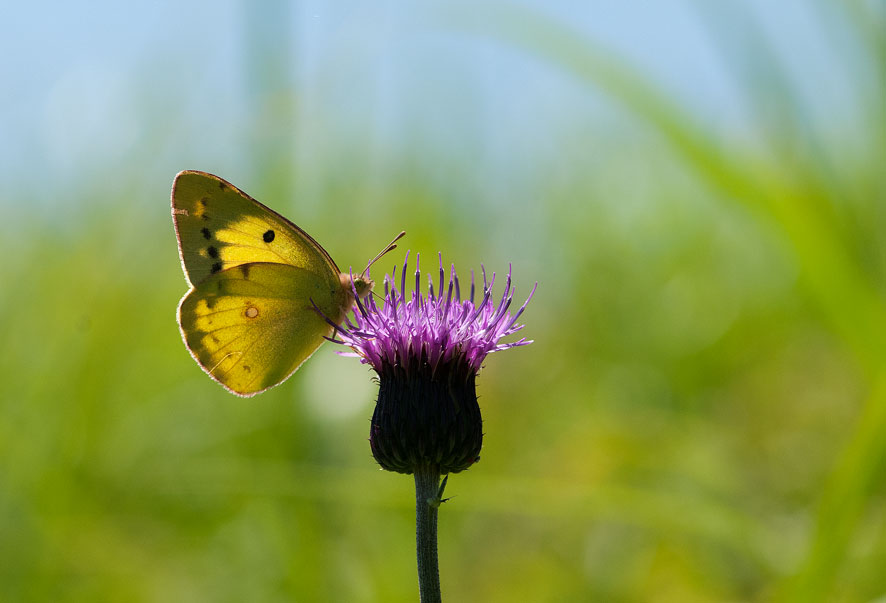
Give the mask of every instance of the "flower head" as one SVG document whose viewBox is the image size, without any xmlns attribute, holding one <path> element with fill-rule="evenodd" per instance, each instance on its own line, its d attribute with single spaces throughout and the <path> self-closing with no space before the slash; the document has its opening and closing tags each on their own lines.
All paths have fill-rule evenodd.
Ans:
<svg viewBox="0 0 886 603">
<path fill-rule="evenodd" d="M 472 271 L 469 297 L 462 300 L 460 285 L 453 265 L 447 283 L 441 257 L 437 290 L 430 274 L 427 294 L 421 292 L 421 276 L 417 258 L 414 289 L 407 293 L 406 282 L 408 252 L 397 288 L 396 270 L 384 279 L 383 303 L 379 306 L 371 295 L 366 302 L 357 301 L 352 320 L 349 316 L 343 327 L 336 327 L 337 342 L 350 347 L 363 363 L 369 364 L 379 376 L 380 391 L 372 422 L 370 441 L 373 455 L 384 469 L 411 474 L 418 465 L 436 466 L 443 473 L 462 471 L 478 460 L 482 441 L 482 422 L 476 395 L 475 378 L 488 353 L 532 343 L 524 338 L 508 343 L 500 343 L 501 338 L 523 329 L 517 322 L 536 289 L 514 315 L 509 312 L 514 295 L 510 267 L 503 292 L 497 302 L 493 298 L 494 272 L 488 283 L 483 269 L 483 286 L 480 299 L 475 302 L 475 283 Z"/>
</svg>

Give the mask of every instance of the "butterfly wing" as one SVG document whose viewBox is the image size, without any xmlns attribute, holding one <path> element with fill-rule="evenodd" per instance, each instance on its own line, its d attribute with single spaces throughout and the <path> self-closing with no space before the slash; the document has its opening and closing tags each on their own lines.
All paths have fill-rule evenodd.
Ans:
<svg viewBox="0 0 886 603">
<path fill-rule="evenodd" d="M 343 303 L 344 289 L 331 290 L 325 281 L 309 270 L 285 264 L 260 262 L 243 264 L 211 274 L 195 287 L 180 301 L 178 319 L 183 338 L 193 357 L 208 374 L 233 393 L 244 396 L 257 394 L 285 380 L 310 356 L 331 332 L 332 328 L 314 308 L 316 303 L 328 316 Z"/>
<path fill-rule="evenodd" d="M 251 396 L 285 380 L 315 351 L 332 329 L 315 307 L 332 320 L 340 322 L 352 301 L 349 288 L 344 287 L 335 263 L 318 243 L 300 228 L 222 179 L 204 172 L 184 171 L 175 176 L 172 193 L 172 212 L 183 268 L 191 289 L 179 303 L 178 320 L 183 338 L 192 355 L 206 372 L 232 392 L 240 395 Z"/>
<path fill-rule="evenodd" d="M 183 269 L 190 285 L 197 285 L 210 275 L 241 264 L 253 262 L 281 263 L 308 269 L 326 279 L 331 287 L 340 287 L 339 270 L 327 252 L 312 238 L 297 226 L 226 181 L 208 173 L 196 171 L 182 171 L 175 178 L 172 190 L 172 212 Z"/>
</svg>

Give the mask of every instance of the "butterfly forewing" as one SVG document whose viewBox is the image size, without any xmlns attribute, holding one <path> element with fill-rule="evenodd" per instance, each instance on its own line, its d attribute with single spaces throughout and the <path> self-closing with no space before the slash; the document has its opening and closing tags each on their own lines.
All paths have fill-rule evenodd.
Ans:
<svg viewBox="0 0 886 603">
<path fill-rule="evenodd" d="M 182 262 L 187 279 L 193 287 L 211 275 L 244 263 L 263 262 L 286 264 L 311 270 L 328 283 L 331 290 L 340 287 L 339 270 L 324 249 L 306 233 L 283 217 L 217 176 L 197 171 L 182 171 L 175 177 L 172 192 L 172 211 Z"/>
</svg>

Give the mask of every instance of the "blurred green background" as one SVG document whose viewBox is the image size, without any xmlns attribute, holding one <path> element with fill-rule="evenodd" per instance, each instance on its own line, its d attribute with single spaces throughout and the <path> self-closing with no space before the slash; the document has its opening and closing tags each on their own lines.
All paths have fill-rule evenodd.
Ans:
<svg viewBox="0 0 886 603">
<path fill-rule="evenodd" d="M 478 380 L 486 434 L 481 463 L 450 480 L 440 522 L 440 561 L 444 598 L 449 601 L 876 601 L 886 596 L 886 116 L 886 9 L 882 1 L 635 2 L 452 4 L 277 2 L 30 4 L 6 5 L 0 71 L 0 601 L 416 601 L 412 479 L 377 470 L 366 442 L 376 387 L 367 368 L 325 346 L 288 382 L 255 399 L 236 399 L 206 377 L 186 353 L 173 317 L 185 287 L 168 210 L 171 179 L 182 168 L 218 173 L 299 224 L 323 243 L 341 267 L 360 266 L 401 229 L 409 231 L 403 247 L 384 261 L 391 267 L 408 247 L 433 266 L 438 250 L 465 275 L 481 263 L 501 274 L 512 261 L 519 296 L 540 285 L 523 319 L 534 345 L 489 357 Z"/>
</svg>

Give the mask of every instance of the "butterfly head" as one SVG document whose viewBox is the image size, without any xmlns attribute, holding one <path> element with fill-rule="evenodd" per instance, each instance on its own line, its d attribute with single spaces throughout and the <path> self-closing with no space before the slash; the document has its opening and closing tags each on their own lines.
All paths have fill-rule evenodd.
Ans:
<svg viewBox="0 0 886 603">
<path fill-rule="evenodd" d="M 364 298 L 371 292 L 374 286 L 374 281 L 364 275 L 354 276 L 353 282 L 358 298 L 362 300 Z"/>
<path fill-rule="evenodd" d="M 368 273 L 371 266 L 384 255 L 397 247 L 396 242 L 405 235 L 405 231 L 401 231 L 386 247 L 369 262 L 363 272 L 358 275 L 340 273 L 340 280 L 342 287 L 347 293 L 347 304 L 345 308 L 345 312 L 355 304 L 357 300 L 362 300 L 373 290 L 374 282 L 369 278 Z"/>
<path fill-rule="evenodd" d="M 355 291 L 357 298 L 362 300 L 371 292 L 374 286 L 374 282 L 368 277 L 364 275 L 352 275 L 341 272 L 340 277 L 342 287 L 350 294 L 349 297 L 353 297 Z M 353 304 L 353 299 L 351 303 Z"/>
</svg>

